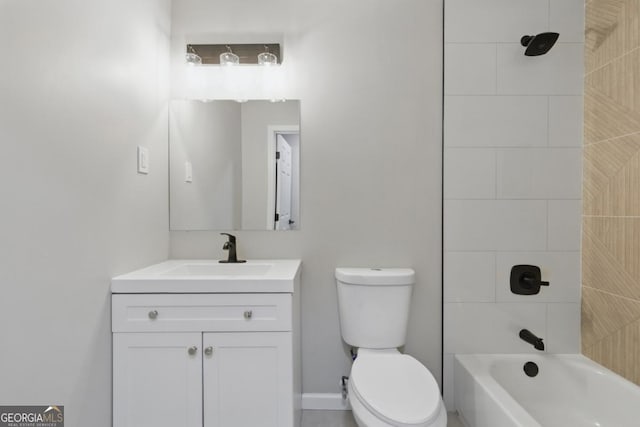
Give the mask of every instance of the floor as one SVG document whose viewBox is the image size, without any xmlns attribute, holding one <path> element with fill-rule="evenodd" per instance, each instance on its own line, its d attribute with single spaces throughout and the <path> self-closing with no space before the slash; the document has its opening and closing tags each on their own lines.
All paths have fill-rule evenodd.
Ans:
<svg viewBox="0 0 640 427">
<path fill-rule="evenodd" d="M 303 411 L 302 423 L 302 427 L 357 427 L 350 411 L 332 411 L 310 410 Z M 464 426 L 455 413 L 449 413 L 447 427 L 464 427 Z"/>
</svg>

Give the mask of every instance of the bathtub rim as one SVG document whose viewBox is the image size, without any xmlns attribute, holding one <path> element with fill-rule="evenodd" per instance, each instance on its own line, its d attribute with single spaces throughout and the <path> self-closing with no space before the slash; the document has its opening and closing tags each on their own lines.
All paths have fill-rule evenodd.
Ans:
<svg viewBox="0 0 640 427">
<path fill-rule="evenodd" d="M 541 359 L 554 360 L 566 363 L 567 361 L 576 362 L 597 375 L 602 375 L 611 379 L 626 392 L 640 394 L 640 386 L 592 360 L 582 354 L 575 353 L 557 354 L 543 353 L 539 354 L 533 353 L 519 353 L 513 354 L 488 353 L 484 354 L 454 354 L 454 388 L 458 385 L 457 377 L 461 375 L 468 375 L 476 386 L 480 388 L 490 399 L 514 424 L 535 427 L 543 427 L 491 374 L 491 364 L 500 359 L 515 359 L 536 361 Z M 466 425 L 470 425 L 464 416 L 462 409 L 459 404 L 459 391 L 455 390 L 455 408 L 459 413 Z"/>
</svg>

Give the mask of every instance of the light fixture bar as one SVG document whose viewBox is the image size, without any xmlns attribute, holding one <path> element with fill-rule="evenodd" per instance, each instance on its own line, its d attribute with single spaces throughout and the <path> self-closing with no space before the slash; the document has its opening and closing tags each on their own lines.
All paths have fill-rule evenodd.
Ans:
<svg viewBox="0 0 640 427">
<path fill-rule="evenodd" d="M 220 55 L 229 51 L 228 46 L 234 54 L 239 56 L 240 60 L 240 65 L 258 65 L 258 55 L 266 51 L 276 56 L 278 65 L 282 63 L 282 57 L 280 44 L 258 43 L 260 44 L 187 44 L 187 53 L 194 53 L 201 58 L 203 65 L 220 65 Z"/>
</svg>

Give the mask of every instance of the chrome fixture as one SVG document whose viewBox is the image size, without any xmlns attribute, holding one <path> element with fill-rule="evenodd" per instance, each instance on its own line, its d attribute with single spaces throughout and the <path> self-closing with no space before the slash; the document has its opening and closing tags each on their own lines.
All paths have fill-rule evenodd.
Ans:
<svg viewBox="0 0 640 427">
<path fill-rule="evenodd" d="M 264 45 L 265 51 L 261 53 L 257 56 L 258 62 L 259 65 L 266 66 L 271 66 L 276 65 L 278 64 L 278 60 L 277 56 L 270 52 L 269 51 L 269 47 L 268 45 Z"/>
<path fill-rule="evenodd" d="M 237 65 L 241 62 L 239 56 L 234 53 L 229 45 L 226 45 L 227 51 L 219 55 L 220 65 L 232 66 Z"/>
<path fill-rule="evenodd" d="M 348 383 L 349 377 L 347 376 L 342 376 L 340 382 L 341 386 L 342 398 L 343 400 L 347 400 L 348 396 Z"/>
<path fill-rule="evenodd" d="M 196 65 L 259 65 L 270 66 L 282 64 L 282 52 L 280 44 L 276 43 L 244 44 L 187 44 L 187 62 Z M 194 56 L 188 54 L 196 55 L 199 59 L 199 62 L 193 62 L 188 59 Z"/>
<path fill-rule="evenodd" d="M 186 62 L 187 64 L 191 66 L 200 65 L 202 64 L 202 59 L 195 51 L 191 45 L 187 45 L 187 52 L 185 56 Z"/>
</svg>

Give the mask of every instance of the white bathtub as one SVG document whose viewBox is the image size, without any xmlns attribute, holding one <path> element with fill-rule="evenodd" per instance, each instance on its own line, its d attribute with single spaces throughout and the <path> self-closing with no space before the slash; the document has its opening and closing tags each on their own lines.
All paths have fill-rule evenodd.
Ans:
<svg viewBox="0 0 640 427">
<path fill-rule="evenodd" d="M 464 422 L 471 427 L 640 427 L 640 388 L 623 378 L 580 355 L 519 355 L 456 355 L 454 369 L 454 387 L 456 408 Z M 523 366 L 529 360 L 539 365 L 539 374 L 535 377 L 529 377 L 524 373 Z"/>
</svg>

